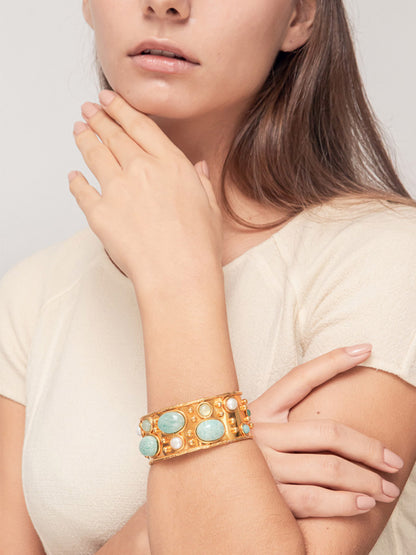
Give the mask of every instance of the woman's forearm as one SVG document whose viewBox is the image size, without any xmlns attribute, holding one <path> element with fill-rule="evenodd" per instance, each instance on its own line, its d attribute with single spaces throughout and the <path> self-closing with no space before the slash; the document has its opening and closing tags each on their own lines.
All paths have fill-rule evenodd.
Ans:
<svg viewBox="0 0 416 555">
<path fill-rule="evenodd" d="M 275 552 L 300 555 L 305 552 L 302 535 L 295 519 L 277 489 L 264 457 L 254 441 L 249 439 L 179 456 L 170 460 L 157 462 L 150 467 L 147 490 L 148 531 L 152 555 L 159 555 L 179 552 L 183 555 L 206 552 L 231 553 L 245 552 L 263 555 Z M 185 287 L 174 287 L 153 292 L 140 307 L 142 320 L 146 367 L 148 402 L 148 412 L 199 398 L 237 390 L 239 387 L 230 344 L 224 294 L 223 276 L 212 273 Z"/>
</svg>

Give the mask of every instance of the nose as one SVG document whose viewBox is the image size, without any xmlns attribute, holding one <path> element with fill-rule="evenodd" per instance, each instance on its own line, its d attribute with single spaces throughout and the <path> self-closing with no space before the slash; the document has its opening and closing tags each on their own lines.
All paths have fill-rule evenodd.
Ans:
<svg viewBox="0 0 416 555">
<path fill-rule="evenodd" d="M 172 18 L 175 20 L 179 20 L 188 19 L 190 12 L 190 0 L 143 0 L 142 4 L 144 15 L 149 15 L 156 14 L 157 17 L 162 18 Z"/>
</svg>

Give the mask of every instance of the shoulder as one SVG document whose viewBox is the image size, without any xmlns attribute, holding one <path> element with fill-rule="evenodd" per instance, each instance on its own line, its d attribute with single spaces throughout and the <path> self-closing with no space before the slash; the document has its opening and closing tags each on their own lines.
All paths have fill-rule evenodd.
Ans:
<svg viewBox="0 0 416 555">
<path fill-rule="evenodd" d="M 416 209 L 406 205 L 394 205 L 393 208 L 377 206 L 355 207 L 351 211 L 329 208 L 317 218 L 307 218 L 297 231 L 298 248 L 288 271 L 296 292 L 297 303 L 296 316 L 302 360 L 310 360 L 337 347 L 367 342 L 373 345 L 372 355 L 366 362 L 370 366 L 394 373 L 412 384 L 416 384 Z"/>
<path fill-rule="evenodd" d="M 6 271 L 0 280 L 0 297 L 3 302 L 26 302 L 32 305 L 36 303 L 38 307 L 54 296 L 60 294 L 79 280 L 97 257 L 102 256 L 105 252 L 99 240 L 87 226 L 68 238 L 41 249 L 22 259 Z"/>
<path fill-rule="evenodd" d="M 383 236 L 383 240 L 390 235 L 393 239 L 397 236 L 405 236 L 412 238 L 416 228 L 416 207 L 388 202 L 382 202 L 375 200 L 361 204 L 354 203 L 344 200 L 339 201 L 312 208 L 305 216 L 305 226 L 304 231 L 309 233 L 311 240 L 321 239 L 325 245 L 338 238 L 346 239 L 354 237 L 359 234 L 364 234 L 365 237 L 372 237 Z"/>
<path fill-rule="evenodd" d="M 374 266 L 378 267 L 401 260 L 406 260 L 416 268 L 416 207 L 404 205 L 374 201 L 361 205 L 351 204 L 347 201 L 340 201 L 307 210 L 296 226 L 292 239 L 286 247 L 292 273 L 300 274 L 305 280 L 308 276 L 312 279 L 322 272 L 326 273 L 332 269 L 350 269 L 352 264 L 355 268 Z"/>
</svg>

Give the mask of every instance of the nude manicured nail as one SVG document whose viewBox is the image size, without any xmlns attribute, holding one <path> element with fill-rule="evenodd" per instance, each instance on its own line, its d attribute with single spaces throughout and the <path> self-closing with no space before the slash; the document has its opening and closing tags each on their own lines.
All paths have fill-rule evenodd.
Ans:
<svg viewBox="0 0 416 555">
<path fill-rule="evenodd" d="M 358 496 L 356 500 L 357 508 L 361 510 L 368 510 L 372 508 L 376 505 L 376 502 L 374 498 L 366 496 Z"/>
<path fill-rule="evenodd" d="M 106 89 L 102 89 L 99 94 L 99 98 L 101 103 L 106 106 L 110 104 L 115 97 L 116 95 L 114 92 Z"/>
<path fill-rule="evenodd" d="M 88 127 L 85 123 L 81 122 L 75 122 L 74 126 L 73 127 L 73 132 L 76 134 L 78 134 L 88 129 Z"/>
<path fill-rule="evenodd" d="M 88 102 L 85 102 L 81 107 L 82 114 L 89 118 L 96 114 L 98 112 L 98 108 L 92 103 Z"/>
<path fill-rule="evenodd" d="M 383 479 L 382 482 L 382 489 L 385 495 L 395 498 L 396 497 L 400 494 L 400 489 L 394 484 Z"/>
<path fill-rule="evenodd" d="M 384 462 L 390 466 L 394 468 L 399 469 L 403 467 L 404 463 L 404 461 L 396 454 L 390 450 L 386 448 L 384 450 Z"/>
<path fill-rule="evenodd" d="M 372 345 L 368 343 L 363 343 L 365 344 L 360 344 L 347 347 L 345 347 L 345 350 L 349 356 L 359 356 L 372 350 Z"/>
</svg>

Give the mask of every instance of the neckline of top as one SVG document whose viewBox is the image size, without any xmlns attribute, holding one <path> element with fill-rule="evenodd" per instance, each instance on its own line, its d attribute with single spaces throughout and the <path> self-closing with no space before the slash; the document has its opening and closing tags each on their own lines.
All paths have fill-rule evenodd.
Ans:
<svg viewBox="0 0 416 555">
<path fill-rule="evenodd" d="M 223 272 L 226 273 L 245 259 L 274 241 L 285 233 L 302 217 L 303 217 L 312 210 L 322 209 L 324 205 L 314 205 L 316 206 L 309 207 L 303 210 L 294 216 L 286 223 L 269 237 L 257 244 L 251 247 L 226 264 L 222 266 Z M 109 257 L 104 249 L 103 250 L 104 257 L 110 270 L 122 280 L 128 282 L 132 281 L 120 271 Z"/>
<path fill-rule="evenodd" d="M 223 271 L 226 271 L 236 265 L 241 261 L 263 248 L 277 239 L 277 237 L 284 233 L 284 231 L 291 227 L 294 222 L 299 220 L 300 216 L 304 216 L 307 210 L 303 210 L 294 216 L 280 228 L 268 237 L 262 241 L 256 244 L 249 248 L 226 264 L 222 266 Z"/>
</svg>

